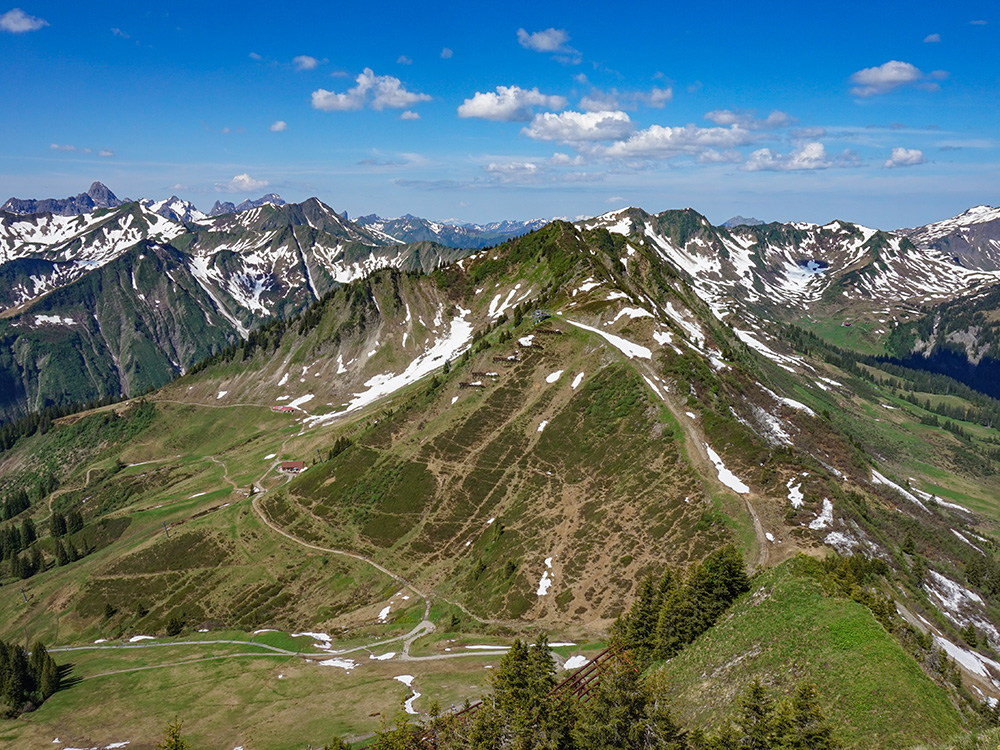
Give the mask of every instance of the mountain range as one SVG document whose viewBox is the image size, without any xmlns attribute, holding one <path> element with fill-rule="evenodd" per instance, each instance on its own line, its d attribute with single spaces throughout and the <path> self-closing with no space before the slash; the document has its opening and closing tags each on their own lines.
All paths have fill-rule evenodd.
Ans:
<svg viewBox="0 0 1000 750">
<path fill-rule="evenodd" d="M 40 536 L 13 556 L 38 555 L 38 569 L 0 562 L 0 582 L 24 586 L 24 596 L 0 598 L 0 638 L 23 631 L 68 649 L 84 680 L 101 680 L 100 700 L 116 705 L 115 737 L 87 710 L 82 692 L 62 691 L 10 731 L 27 747 L 69 733 L 80 746 L 152 743 L 151 700 L 185 706 L 190 728 L 205 746 L 299 746 L 325 732 L 370 733 L 399 707 L 402 675 L 412 711 L 475 699 L 502 646 L 517 634 L 552 632 L 562 659 L 600 653 L 617 616 L 648 596 L 668 597 L 665 569 L 690 569 L 723 545 L 734 544 L 753 574 L 750 591 L 712 627 L 657 669 L 684 721 L 719 727 L 754 676 L 787 693 L 796 681 L 813 680 L 846 748 L 932 746 L 989 719 L 988 700 L 1000 697 L 1000 515 L 994 502 L 1000 474 L 999 402 L 929 367 L 943 353 L 977 368 L 990 364 L 998 283 L 990 208 L 976 209 L 939 224 L 891 234 L 847 222 L 714 226 L 697 211 L 627 208 L 571 223 L 558 221 L 486 248 L 453 249 L 433 242 L 400 243 L 384 222 L 353 222 L 316 199 L 179 222 L 156 211 L 183 205 L 134 202 L 73 217 L 3 215 L 1 361 L 8 420 L 52 403 L 151 390 L 144 396 L 20 431 L 0 456 L 1 528 L 31 519 Z M 201 648 L 215 660 L 198 675 L 202 687 L 261 697 L 218 718 L 217 702 L 184 702 Z M 67 539 L 82 556 L 59 558 L 52 518 L 75 511 L 82 516 Z M 129 649 L 151 638 L 177 653 Z M 7 502 L 24 487 L 28 505 Z"/>
</svg>

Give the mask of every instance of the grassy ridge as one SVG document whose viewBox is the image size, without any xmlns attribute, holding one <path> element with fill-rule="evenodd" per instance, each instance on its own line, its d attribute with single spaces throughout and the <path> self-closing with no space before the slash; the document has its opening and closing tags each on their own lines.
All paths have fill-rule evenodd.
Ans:
<svg viewBox="0 0 1000 750">
<path fill-rule="evenodd" d="M 728 616 L 662 668 L 670 681 L 677 710 L 689 725 L 716 726 L 735 716 L 734 700 L 755 676 L 787 693 L 800 680 L 815 682 L 823 699 L 824 710 L 837 727 L 837 735 L 845 748 L 904 748 L 920 743 L 942 743 L 962 729 L 960 715 L 945 694 L 862 605 L 852 601 L 825 597 L 819 585 L 796 569 L 800 563 L 794 559 L 757 577 L 754 589 L 735 606 Z"/>
</svg>

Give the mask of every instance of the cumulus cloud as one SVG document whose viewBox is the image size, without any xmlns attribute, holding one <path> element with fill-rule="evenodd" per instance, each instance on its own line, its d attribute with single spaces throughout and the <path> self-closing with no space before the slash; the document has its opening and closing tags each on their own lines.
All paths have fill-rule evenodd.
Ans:
<svg viewBox="0 0 1000 750">
<path fill-rule="evenodd" d="M 480 118 L 494 121 L 517 122 L 525 122 L 531 120 L 534 106 L 547 109 L 562 110 L 567 104 L 565 97 L 542 94 L 536 87 L 529 90 L 514 86 L 497 86 L 495 92 L 477 92 L 471 99 L 467 99 L 457 108 L 458 115 L 463 118 Z"/>
<path fill-rule="evenodd" d="M 445 47 L 441 49 L 440 57 L 443 59 L 451 59 L 454 53 L 452 49 Z"/>
<path fill-rule="evenodd" d="M 902 86 L 918 86 L 927 90 L 937 90 L 940 86 L 933 81 L 948 77 L 945 71 L 934 71 L 927 75 L 911 63 L 893 60 L 879 66 L 860 70 L 851 75 L 850 81 L 857 85 L 850 90 L 853 95 L 865 98 L 890 92 Z"/>
<path fill-rule="evenodd" d="M 98 156 L 102 158 L 111 158 L 115 155 L 113 151 L 109 149 L 102 149 L 98 152 Z"/>
<path fill-rule="evenodd" d="M 503 182 L 523 181 L 538 177 L 542 173 L 542 169 L 538 164 L 531 162 L 511 162 L 507 163 L 490 163 L 484 166 L 484 170 L 491 176 Z"/>
<path fill-rule="evenodd" d="M 22 33 L 36 31 L 50 24 L 43 19 L 29 15 L 19 8 L 14 8 L 0 16 L 0 30 L 11 33 Z"/>
<path fill-rule="evenodd" d="M 902 147 L 897 147 L 892 149 L 890 157 L 883 163 L 883 168 L 892 168 L 919 165 L 925 162 L 922 151 L 918 149 L 909 149 Z"/>
<path fill-rule="evenodd" d="M 555 166 L 577 166 L 583 164 L 583 157 L 579 155 L 571 157 L 567 154 L 559 152 L 555 152 L 547 161 L 548 164 Z"/>
<path fill-rule="evenodd" d="M 710 148 L 700 153 L 697 158 L 698 162 L 707 164 L 718 163 L 738 163 L 743 161 L 743 155 L 738 151 L 731 149 L 720 151 Z"/>
<path fill-rule="evenodd" d="M 215 183 L 215 190 L 218 192 L 225 192 L 238 193 L 258 190 L 267 187 L 269 183 L 267 180 L 256 180 L 246 173 L 234 176 L 228 183 Z"/>
<path fill-rule="evenodd" d="M 748 130 L 767 130 L 789 126 L 795 120 L 785 113 L 774 109 L 766 118 L 758 119 L 755 110 L 714 110 L 705 114 L 706 119 L 718 125 L 725 126 L 737 125 Z"/>
<path fill-rule="evenodd" d="M 271 124 L 269 128 L 271 132 L 283 132 L 287 130 L 287 122 L 279 120 Z"/>
<path fill-rule="evenodd" d="M 620 111 L 582 112 L 568 111 L 560 114 L 552 113 L 544 113 L 536 115 L 529 126 L 521 130 L 524 135 L 536 140 L 557 141 L 563 143 L 574 143 L 622 139 L 634 131 L 634 127 L 627 113 Z"/>
<path fill-rule="evenodd" d="M 419 113 L 409 110 L 401 112 L 400 119 L 405 120 L 419 120 L 420 118 Z"/>
<path fill-rule="evenodd" d="M 303 71 L 314 70 L 321 63 L 318 59 L 314 57 L 306 55 L 300 55 L 293 58 L 292 62 L 296 70 Z"/>
<path fill-rule="evenodd" d="M 417 103 L 430 100 L 430 95 L 407 91 L 399 78 L 386 75 L 376 75 L 371 68 L 366 68 L 356 79 L 356 86 L 343 93 L 332 92 L 321 88 L 313 92 L 311 96 L 313 108 L 325 111 L 348 111 L 361 109 L 367 104 L 373 109 L 381 111 L 386 108 L 405 109 Z"/>
<path fill-rule="evenodd" d="M 576 64 L 582 60 L 580 52 L 568 45 L 570 37 L 564 29 L 549 28 L 541 31 L 530 33 L 520 27 L 517 32 L 517 38 L 520 45 L 525 48 L 536 52 L 553 54 L 561 61 Z"/>
<path fill-rule="evenodd" d="M 400 55 L 396 61 L 397 64 L 408 65 L 412 65 L 413 61 L 411 58 L 405 55 Z"/>
<path fill-rule="evenodd" d="M 654 86 L 650 91 L 640 94 L 640 100 L 651 107 L 657 108 L 661 108 L 673 100 L 673 91 L 672 87 L 661 88 Z"/>
<path fill-rule="evenodd" d="M 937 43 L 941 41 L 941 37 L 939 33 L 934 33 L 926 36 L 923 41 L 925 43 Z"/>
<path fill-rule="evenodd" d="M 819 142 L 809 142 L 784 155 L 765 148 L 757 150 L 750 154 L 742 169 L 746 171 L 801 171 L 820 170 L 835 167 L 845 167 L 858 166 L 860 162 L 850 150 L 834 156 L 828 155 L 823 144 Z"/>
<path fill-rule="evenodd" d="M 633 134 L 626 140 L 617 141 L 601 151 L 602 155 L 613 158 L 669 158 L 682 155 L 697 155 L 710 149 L 731 149 L 751 143 L 760 137 L 743 127 L 735 124 L 729 127 L 702 128 L 691 124 L 681 127 L 674 127 L 654 125 Z"/>
</svg>

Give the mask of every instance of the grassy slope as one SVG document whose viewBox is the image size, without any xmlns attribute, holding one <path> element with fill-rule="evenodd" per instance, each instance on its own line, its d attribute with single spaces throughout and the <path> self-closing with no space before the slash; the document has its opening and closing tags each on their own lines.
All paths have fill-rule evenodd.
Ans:
<svg viewBox="0 0 1000 750">
<path fill-rule="evenodd" d="M 888 632 L 879 625 L 867 609 L 854 601 L 825 597 L 817 583 L 797 573 L 794 559 L 756 578 L 753 591 L 737 604 L 729 615 L 681 654 L 661 667 L 669 679 L 678 713 L 689 725 L 714 726 L 734 716 L 735 699 L 755 675 L 784 694 L 802 680 L 814 682 L 819 688 L 825 711 L 838 728 L 838 737 L 846 748 L 902 748 L 925 742 L 943 742 L 961 729 L 960 716 L 943 690 L 934 684 Z"/>
</svg>

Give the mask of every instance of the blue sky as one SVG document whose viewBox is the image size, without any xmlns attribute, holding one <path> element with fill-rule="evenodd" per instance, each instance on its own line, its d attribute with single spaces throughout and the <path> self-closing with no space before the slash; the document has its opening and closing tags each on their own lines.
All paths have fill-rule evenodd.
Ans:
<svg viewBox="0 0 1000 750">
<path fill-rule="evenodd" d="M 0 198 L 74 195 L 99 178 L 120 196 L 164 198 L 174 193 L 206 210 L 217 200 L 239 200 L 273 191 L 294 202 L 315 195 L 338 210 L 394 216 L 408 212 L 434 219 L 490 220 L 590 216 L 629 204 L 654 211 L 691 206 L 718 223 L 737 213 L 769 220 L 851 220 L 886 229 L 928 223 L 983 203 L 996 204 L 1000 171 L 1000 16 L 993 2 L 739 3 L 732 7 L 663 3 L 384 3 L 319 5 L 166 3 L 149 10 L 136 3 L 28 3 L 0 8 L 4 111 L 0 126 Z"/>
</svg>

